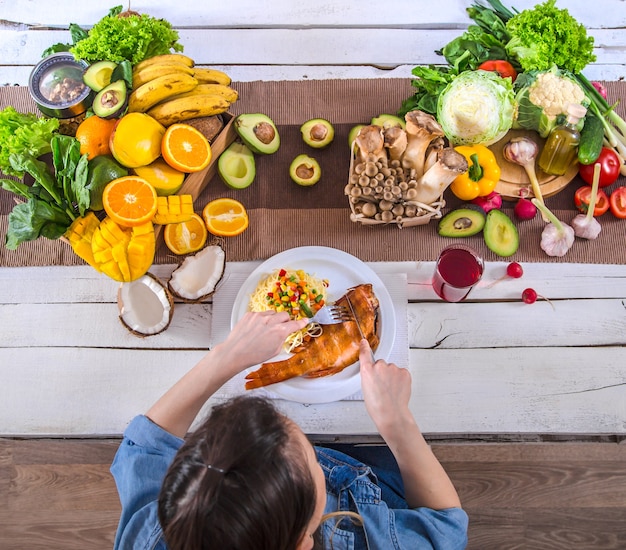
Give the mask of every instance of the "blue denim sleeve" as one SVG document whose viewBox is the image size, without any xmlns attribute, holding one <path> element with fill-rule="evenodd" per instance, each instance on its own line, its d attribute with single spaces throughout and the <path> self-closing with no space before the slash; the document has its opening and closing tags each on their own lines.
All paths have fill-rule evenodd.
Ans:
<svg viewBox="0 0 626 550">
<path fill-rule="evenodd" d="M 141 540 L 146 541 L 160 530 L 156 513 L 158 496 L 164 476 L 176 453 L 184 441 L 161 428 L 142 415 L 134 418 L 125 431 L 123 439 L 112 463 L 111 472 L 115 480 L 122 508 L 115 544 L 115 548 L 128 547 L 128 543 L 122 544 L 121 540 L 132 541 L 134 549 L 143 547 Z"/>
<path fill-rule="evenodd" d="M 410 548 L 415 532 L 420 534 L 431 543 L 433 550 L 462 550 L 466 548 L 468 541 L 467 535 L 469 519 L 467 514 L 462 508 L 452 508 L 441 510 L 435 510 L 423 507 L 414 509 L 394 510 L 397 536 L 401 543 L 400 547 Z"/>
</svg>

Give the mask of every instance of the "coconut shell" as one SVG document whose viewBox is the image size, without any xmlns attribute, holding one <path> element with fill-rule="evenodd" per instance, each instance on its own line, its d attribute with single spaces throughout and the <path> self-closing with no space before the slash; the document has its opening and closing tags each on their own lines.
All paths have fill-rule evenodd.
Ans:
<svg viewBox="0 0 626 550">
<path fill-rule="evenodd" d="M 205 248 L 193 255 L 190 255 L 178 262 L 178 267 L 172 271 L 172 278 L 176 272 L 183 268 L 183 265 L 192 258 L 201 253 L 208 248 L 214 246 L 220 248 L 224 253 L 224 260 L 222 266 L 221 272 L 216 282 L 212 291 L 194 299 L 183 296 L 181 296 L 171 284 L 171 277 L 168 283 L 168 288 L 175 297 L 186 303 L 198 303 L 208 299 L 214 294 L 218 286 L 224 275 L 226 262 L 226 254 L 224 248 L 218 243 L 214 243 L 206 246 Z"/>
<path fill-rule="evenodd" d="M 148 334 L 143 333 L 134 329 L 126 323 L 122 316 L 122 312 L 124 305 L 122 297 L 122 290 L 123 284 L 129 284 L 127 283 L 122 283 L 118 289 L 117 298 L 118 310 L 120 311 L 119 320 L 126 329 L 134 335 L 142 338 L 162 333 L 168 328 L 171 323 L 173 317 L 175 304 L 174 301 L 174 296 L 167 286 L 157 277 L 148 272 L 141 277 L 149 277 L 157 283 L 164 291 L 170 307 L 169 312 L 169 317 L 166 325 L 160 330 L 154 333 Z"/>
</svg>

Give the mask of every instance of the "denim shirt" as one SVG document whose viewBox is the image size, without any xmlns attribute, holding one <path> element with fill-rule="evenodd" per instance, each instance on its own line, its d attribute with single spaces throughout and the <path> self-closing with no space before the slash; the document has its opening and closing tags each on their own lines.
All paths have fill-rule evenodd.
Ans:
<svg viewBox="0 0 626 550">
<path fill-rule="evenodd" d="M 324 548 L 362 550 L 419 549 L 453 550 L 466 548 L 468 516 L 459 508 L 437 511 L 426 508 L 409 509 L 401 494 L 401 480 L 383 469 L 370 467 L 337 450 L 315 447 L 318 459 L 325 473 L 327 489 L 326 513 L 339 510 L 350 510 L 359 513 L 364 521 L 364 529 L 351 523 L 351 519 L 331 519 L 322 526 Z M 168 433 L 141 414 L 134 418 L 127 428 L 110 470 L 116 482 L 122 509 L 114 546 L 115 550 L 167 550 L 157 515 L 158 497 L 164 476 L 183 440 Z"/>
<path fill-rule="evenodd" d="M 328 519 L 322 526 L 322 536 L 325 548 L 337 550 L 375 550 L 410 549 L 461 550 L 467 546 L 468 515 L 460 508 L 452 508 L 437 511 L 429 508 L 409 508 L 403 496 L 402 482 L 399 473 L 391 468 L 373 468 L 337 450 L 316 447 L 318 460 L 325 474 L 327 497 L 325 512 L 350 511 L 358 513 L 364 522 L 362 527 L 348 517 Z"/>
</svg>

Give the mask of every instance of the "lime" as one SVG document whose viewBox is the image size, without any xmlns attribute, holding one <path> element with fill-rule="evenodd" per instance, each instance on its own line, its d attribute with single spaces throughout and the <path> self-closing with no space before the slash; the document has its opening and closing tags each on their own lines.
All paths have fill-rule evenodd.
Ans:
<svg viewBox="0 0 626 550">
<path fill-rule="evenodd" d="M 104 208 L 102 200 L 103 191 L 108 183 L 118 178 L 128 175 L 128 169 L 122 166 L 110 155 L 99 155 L 88 161 L 88 178 L 86 187 L 90 192 L 90 209 L 96 211 L 102 210 Z"/>
</svg>

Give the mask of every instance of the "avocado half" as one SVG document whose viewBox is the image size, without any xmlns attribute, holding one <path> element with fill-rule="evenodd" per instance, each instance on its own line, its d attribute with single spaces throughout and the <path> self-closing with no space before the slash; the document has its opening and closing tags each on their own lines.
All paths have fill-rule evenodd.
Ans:
<svg viewBox="0 0 626 550">
<path fill-rule="evenodd" d="M 294 158 L 290 166 L 289 171 L 290 176 L 295 183 L 302 186 L 311 186 L 317 183 L 321 177 L 321 168 L 318 162 L 313 158 L 305 154 L 301 154 Z"/>
<path fill-rule="evenodd" d="M 276 152 L 280 145 L 280 137 L 276 125 L 267 115 L 260 113 L 252 114 L 241 114 L 236 117 L 233 125 L 237 133 L 243 142 L 253 153 L 262 154 L 272 154 Z"/>
<path fill-rule="evenodd" d="M 445 237 L 468 237 L 479 233 L 484 228 L 486 221 L 486 215 L 479 207 L 475 208 L 471 205 L 458 208 L 449 212 L 439 221 L 438 228 L 438 235 Z"/>
<path fill-rule="evenodd" d="M 303 140 L 310 146 L 314 148 L 323 148 L 328 146 L 334 139 L 334 128 L 328 120 L 320 118 L 307 120 L 300 128 Z"/>
<path fill-rule="evenodd" d="M 92 64 L 86 69 L 83 75 L 83 80 L 85 84 L 95 92 L 99 92 L 111 83 L 111 77 L 113 72 L 117 66 L 115 62 L 104 60 Z"/>
<path fill-rule="evenodd" d="M 497 255 L 503 257 L 508 257 L 513 255 L 517 250 L 519 246 L 519 236 L 517 228 L 509 217 L 505 213 L 498 209 L 492 209 L 487 214 L 483 234 L 486 246 Z"/>
<path fill-rule="evenodd" d="M 245 144 L 235 141 L 220 155 L 218 162 L 218 172 L 221 178 L 226 185 L 234 189 L 242 189 L 251 185 L 254 180 L 256 173 L 256 166 L 253 152 Z"/>
<path fill-rule="evenodd" d="M 406 128 L 406 122 L 398 116 L 391 114 L 382 114 L 377 117 L 372 118 L 371 124 L 385 128 L 393 127 L 398 126 L 402 128 Z"/>
<path fill-rule="evenodd" d="M 124 80 L 118 80 L 105 87 L 99 92 L 95 96 L 92 106 L 93 112 L 98 116 L 105 119 L 114 118 L 120 116 L 126 108 L 128 101 L 128 91 Z"/>
</svg>

